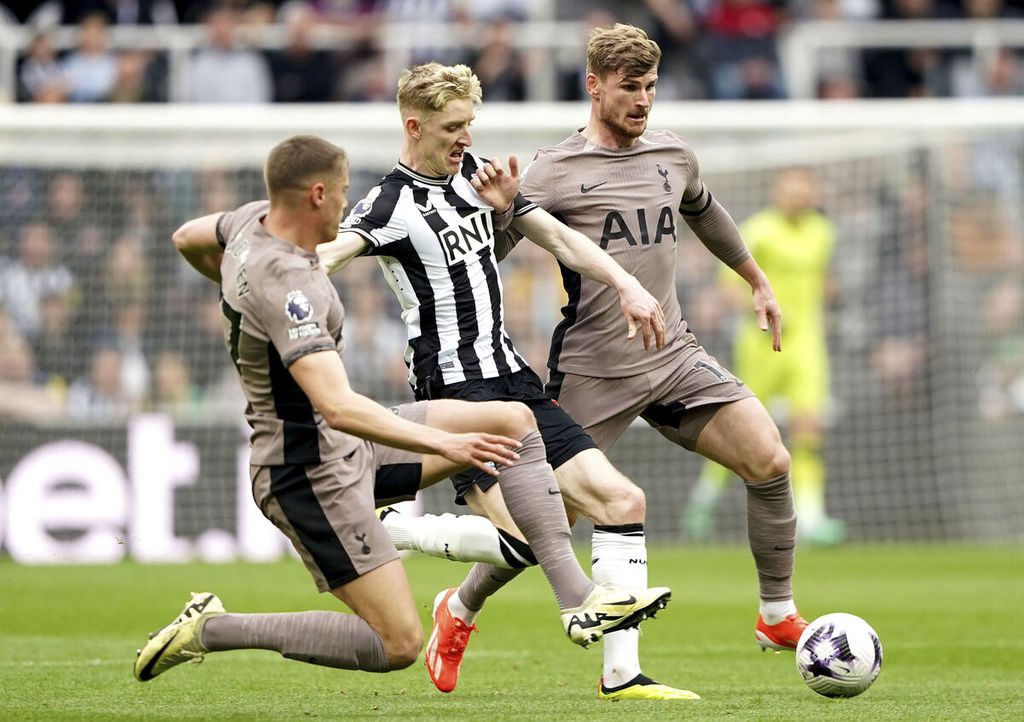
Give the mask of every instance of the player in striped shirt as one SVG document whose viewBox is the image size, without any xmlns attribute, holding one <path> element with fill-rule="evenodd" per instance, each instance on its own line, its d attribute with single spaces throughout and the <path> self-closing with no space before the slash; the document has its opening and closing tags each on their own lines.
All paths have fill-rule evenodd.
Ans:
<svg viewBox="0 0 1024 722">
<path fill-rule="evenodd" d="M 359 255 L 376 255 L 401 305 L 410 336 L 406 356 L 417 399 L 520 400 L 533 410 L 566 506 L 595 522 L 594 553 L 603 563 L 594 566 L 595 581 L 613 584 L 632 561 L 646 580 L 645 501 L 644 492 L 611 465 L 588 434 L 545 394 L 541 382 L 516 351 L 504 330 L 501 281 L 496 271 L 495 236 L 513 225 L 580 275 L 609 288 L 627 322 L 617 324 L 624 342 L 649 350 L 664 345 L 662 309 L 639 282 L 590 241 L 519 195 L 518 167 L 512 157 L 506 170 L 498 161 L 487 162 L 467 151 L 473 140 L 469 128 L 481 99 L 479 81 L 466 66 L 447 67 L 433 63 L 406 70 L 398 84 L 398 102 L 406 136 L 399 164 L 356 206 L 342 225 L 338 240 L 319 249 L 326 268 L 333 272 Z M 435 609 L 435 628 L 425 656 L 431 678 L 441 691 L 454 690 L 469 631 L 485 599 L 532 562 L 532 552 L 508 515 L 499 489 L 477 473 L 454 477 L 459 501 L 492 520 L 500 530 L 498 545 L 507 568 L 478 563 L 460 588 L 439 593 Z M 606 666 L 625 669 L 636 655 L 636 629 L 624 629 L 605 636 Z M 638 672 L 614 686 L 681 698 L 694 698 L 692 693 L 657 684 Z M 443 535 L 443 523 L 434 529 Z"/>
</svg>

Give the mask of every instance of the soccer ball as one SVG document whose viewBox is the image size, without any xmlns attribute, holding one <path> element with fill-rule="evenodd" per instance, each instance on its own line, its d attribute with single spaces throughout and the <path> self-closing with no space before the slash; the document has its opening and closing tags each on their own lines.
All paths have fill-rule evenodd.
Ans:
<svg viewBox="0 0 1024 722">
<path fill-rule="evenodd" d="M 826 697 L 852 697 L 860 694 L 869 688 L 879 674 L 883 658 L 881 645 L 878 635 L 864 620 L 854 615 L 843 613 L 830 613 L 822 616 L 811 622 L 803 632 L 796 647 L 796 664 L 799 672 L 807 685 L 814 691 Z"/>
</svg>

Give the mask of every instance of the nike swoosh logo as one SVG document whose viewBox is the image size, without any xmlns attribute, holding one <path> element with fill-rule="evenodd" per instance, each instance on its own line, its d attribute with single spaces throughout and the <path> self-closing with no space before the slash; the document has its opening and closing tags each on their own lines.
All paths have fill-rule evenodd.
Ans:
<svg viewBox="0 0 1024 722">
<path fill-rule="evenodd" d="M 637 600 L 636 600 L 635 596 L 630 595 L 626 600 L 615 602 L 610 603 L 611 606 L 627 605 L 631 605 L 635 604 Z"/>
<path fill-rule="evenodd" d="M 561 492 L 557 489 L 548 489 L 548 494 L 551 495 L 559 495 Z"/>
<path fill-rule="evenodd" d="M 794 545 L 790 545 L 788 546 L 774 546 L 774 550 L 781 551 L 786 551 L 794 549 Z"/>
<path fill-rule="evenodd" d="M 151 672 L 162 655 L 174 640 L 179 632 L 175 630 L 175 632 L 159 651 L 153 656 L 147 664 L 140 672 L 139 676 L 140 680 L 150 680 L 153 676 Z"/>
<path fill-rule="evenodd" d="M 581 193 L 587 193 L 601 186 L 605 185 L 608 182 L 606 181 L 588 187 L 581 183 L 580 189 Z"/>
</svg>

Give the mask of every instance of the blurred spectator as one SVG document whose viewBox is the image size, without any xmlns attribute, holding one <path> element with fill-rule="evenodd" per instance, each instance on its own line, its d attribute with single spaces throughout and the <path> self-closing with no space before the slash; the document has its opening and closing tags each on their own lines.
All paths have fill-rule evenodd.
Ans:
<svg viewBox="0 0 1024 722">
<path fill-rule="evenodd" d="M 48 292 L 41 298 L 41 328 L 33 343 L 33 348 L 43 382 L 57 388 L 66 390 L 69 384 L 84 373 L 85 360 L 85 350 L 82 343 L 85 336 L 82 329 L 72 325 L 72 307 L 66 294 Z"/>
<path fill-rule="evenodd" d="M 816 74 L 818 78 L 817 97 L 824 99 L 850 99 L 862 96 L 862 75 L 863 62 L 860 50 L 855 48 L 827 48 L 818 48 L 814 56 L 816 63 Z M 861 6 L 852 8 L 842 0 L 811 0 L 808 7 L 803 8 L 798 12 L 801 19 L 829 21 L 840 21 L 856 17 L 867 10 Z"/>
<path fill-rule="evenodd" d="M 269 60 L 274 86 L 274 102 L 321 102 L 330 101 L 337 73 L 332 55 L 326 51 L 313 49 L 310 43 L 310 36 L 315 26 L 316 14 L 310 6 L 300 3 L 290 6 L 285 16 L 290 40 L 284 49 L 269 53 Z"/>
<path fill-rule="evenodd" d="M 27 223 L 38 217 L 45 199 L 41 179 L 41 173 L 36 169 L 13 167 L 0 167 L 0 209 L 2 209 L 2 223 L 0 223 L 0 242 L 7 242 L 0 244 L 0 255 L 12 255 L 13 236 Z"/>
<path fill-rule="evenodd" d="M 199 387 L 204 390 L 219 383 L 225 376 L 230 376 L 231 382 L 237 386 L 237 382 L 234 377 L 236 373 L 231 364 L 224 340 L 224 318 L 219 298 L 216 293 L 211 292 L 183 307 L 179 307 L 178 314 L 183 313 L 191 318 L 193 322 L 188 330 L 187 336 L 181 340 L 179 348 L 184 355 L 188 364 L 189 378 Z"/>
<path fill-rule="evenodd" d="M 385 294 L 375 276 L 367 275 L 351 278 L 340 291 L 345 307 L 346 314 L 342 331 L 345 344 L 344 363 L 354 388 L 377 398 L 388 400 L 407 400 L 410 394 L 408 383 L 408 370 L 403 360 L 407 342 L 406 327 L 388 307 L 395 302 L 389 294 Z"/>
<path fill-rule="evenodd" d="M 131 235 L 124 235 L 115 242 L 108 253 L 105 270 L 103 301 L 103 325 L 100 331 L 101 344 L 116 348 L 122 355 L 122 385 L 133 399 L 141 398 L 148 387 L 150 375 L 147 353 L 148 345 L 145 336 L 149 305 L 149 294 L 151 283 L 147 261 L 138 239 Z"/>
<path fill-rule="evenodd" d="M 469 63 L 481 81 L 484 96 L 489 102 L 502 101 L 523 101 L 526 97 L 526 86 L 524 58 L 511 44 L 511 28 L 508 20 L 500 19 L 490 23 L 479 50 L 471 59 Z"/>
<path fill-rule="evenodd" d="M 25 226 L 20 232 L 19 255 L 16 259 L 0 259 L 0 300 L 20 332 L 29 338 L 34 338 L 41 330 L 41 301 L 44 296 L 50 294 L 67 294 L 72 290 L 74 279 L 70 271 L 55 259 L 53 234 L 51 228 L 43 222 L 34 222 Z"/>
<path fill-rule="evenodd" d="M 253 50 L 238 47 L 235 41 L 239 15 L 234 8 L 224 5 L 215 5 L 206 15 L 204 23 L 207 33 L 208 45 L 196 51 L 190 60 L 186 74 L 189 100 L 198 103 L 264 103 L 272 101 L 273 85 L 269 69 L 263 56 Z"/>
<path fill-rule="evenodd" d="M 32 348 L 24 338 L 16 334 L 7 334 L 0 349 L 0 383 L 28 386 L 39 385 L 41 380 L 36 367 L 35 358 Z"/>
<path fill-rule="evenodd" d="M 59 392 L 42 386 L 31 346 L 6 321 L 0 312 L 0 414 L 6 421 L 19 420 L 36 420 L 48 418 L 57 418 L 63 413 L 62 398 Z"/>
<path fill-rule="evenodd" d="M 557 56 L 558 75 L 557 79 L 558 93 L 557 100 L 568 101 L 582 100 L 586 97 L 585 84 L 586 69 L 585 48 L 591 32 L 594 28 L 612 25 L 619 20 L 613 13 L 606 11 L 592 11 L 578 18 L 580 22 L 581 33 L 579 39 L 579 48 L 577 52 L 561 51 Z M 578 19 L 569 14 L 568 19 Z"/>
<path fill-rule="evenodd" d="M 33 37 L 26 56 L 21 63 L 18 76 L 18 99 L 23 102 L 28 101 L 43 103 L 58 103 L 66 100 L 66 89 L 63 72 L 48 34 L 40 33 Z"/>
<path fill-rule="evenodd" d="M 848 100 L 860 98 L 862 94 L 860 81 L 853 75 L 835 74 L 822 77 L 819 81 L 817 91 L 817 97 L 822 100 Z"/>
<path fill-rule="evenodd" d="M 118 68 L 116 80 L 110 96 L 111 101 L 121 103 L 153 102 L 166 100 L 166 76 L 167 70 L 164 58 L 149 52 L 130 50 L 121 53 L 118 60 Z"/>
<path fill-rule="evenodd" d="M 475 0 L 464 4 L 463 10 L 471 20 L 489 23 L 504 21 L 521 21 L 527 19 L 529 12 L 529 3 L 522 0 Z"/>
<path fill-rule="evenodd" d="M 395 25 L 387 29 L 389 35 L 400 38 L 407 49 L 407 57 L 403 59 L 403 66 L 435 61 L 448 65 L 465 62 L 471 40 L 467 23 L 469 16 L 462 4 L 456 0 L 381 0 L 382 19 Z M 432 23 L 448 23 L 450 31 L 442 36 L 432 32 L 424 32 L 423 26 Z"/>
<path fill-rule="evenodd" d="M 982 308 L 982 321 L 987 343 L 984 360 L 978 371 L 980 411 L 983 418 L 990 420 L 1000 420 L 1012 415 L 1024 416 L 1024 286 L 1021 282 L 1020 265 L 1018 261 L 1017 273 L 1001 280 L 994 286 L 986 298 Z"/>
<path fill-rule="evenodd" d="M 929 376 L 921 371 L 927 360 L 928 346 L 929 283 L 930 273 L 926 229 L 929 195 L 923 179 L 915 178 L 906 182 L 895 197 L 888 191 L 882 198 L 885 220 L 881 227 L 883 233 L 876 259 L 875 293 L 868 300 L 874 313 L 875 347 L 871 355 L 872 370 L 884 386 L 885 393 L 880 397 L 885 403 L 908 409 L 926 403 L 927 395 L 923 392 Z"/>
<path fill-rule="evenodd" d="M 863 54 L 866 96 L 888 98 L 925 97 L 939 94 L 944 83 L 940 51 L 929 48 L 893 49 L 866 49 Z M 883 19 L 910 20 L 922 20 L 952 17 L 956 13 L 949 5 L 932 0 L 886 0 L 883 4 Z"/>
<path fill-rule="evenodd" d="M 85 191 L 82 174 L 68 171 L 59 173 L 50 179 L 45 189 L 46 207 L 46 219 L 57 237 L 64 243 L 68 243 L 76 230 L 82 223 L 85 212 Z"/>
<path fill-rule="evenodd" d="M 78 24 L 85 16 L 95 13 L 101 13 L 110 24 L 132 25 L 175 24 L 178 20 L 178 14 L 173 0 L 63 0 L 62 24 Z"/>
<path fill-rule="evenodd" d="M 104 302 L 113 309 L 121 306 L 146 304 L 151 282 L 147 261 L 138 238 L 131 234 L 126 234 L 117 239 L 110 249 L 107 255 L 104 283 Z"/>
<path fill-rule="evenodd" d="M 644 0 L 651 18 L 640 25 L 647 28 L 650 36 L 658 43 L 662 50 L 662 58 L 659 68 L 660 79 L 658 86 L 659 97 L 670 99 L 694 99 L 707 97 L 707 90 L 703 79 L 707 74 L 699 50 L 698 19 L 690 0 Z"/>
<path fill-rule="evenodd" d="M 368 39 L 359 43 L 347 53 L 339 65 L 345 70 L 337 76 L 335 93 L 336 99 L 345 102 L 386 102 L 394 100 L 395 84 L 388 74 L 386 61 L 383 53 L 373 40 Z"/>
<path fill-rule="evenodd" d="M 108 49 L 108 22 L 104 14 L 99 12 L 93 12 L 83 17 L 78 27 L 78 47 L 63 59 L 62 66 L 68 101 L 77 102 L 97 102 L 109 100 L 115 86 L 118 75 L 118 57 Z"/>
<path fill-rule="evenodd" d="M 157 356 L 154 366 L 153 383 L 151 405 L 154 410 L 168 413 L 178 418 L 198 418 L 202 412 L 202 397 L 198 389 L 192 384 L 187 364 L 181 353 L 176 351 L 164 351 Z"/>
<path fill-rule="evenodd" d="M 124 390 L 122 380 L 122 355 L 114 348 L 101 346 L 94 351 L 90 359 L 88 376 L 76 379 L 69 389 L 67 397 L 67 412 L 70 418 L 86 421 L 120 420 L 139 408 L 136 400 Z"/>
<path fill-rule="evenodd" d="M 148 311 L 148 307 L 140 303 L 131 303 L 113 309 L 112 325 L 100 334 L 97 346 L 113 349 L 118 352 L 120 359 L 120 387 L 124 396 L 134 404 L 139 404 L 148 394 L 151 378 L 151 372 L 146 352 L 147 346 L 144 336 Z"/>
<path fill-rule="evenodd" d="M 999 97 L 1024 95 L 1024 68 L 1022 68 L 1020 55 L 1011 48 L 997 48 L 984 53 L 977 59 L 962 55 L 953 59 L 951 69 L 950 88 L 952 96 L 963 97 Z"/>
<path fill-rule="evenodd" d="M 784 96 L 781 74 L 776 55 L 776 40 L 781 18 L 780 8 L 765 0 L 716 0 L 708 10 L 705 18 L 708 53 L 710 65 L 710 87 L 712 98 L 724 100 L 745 100 L 778 99 Z"/>
</svg>

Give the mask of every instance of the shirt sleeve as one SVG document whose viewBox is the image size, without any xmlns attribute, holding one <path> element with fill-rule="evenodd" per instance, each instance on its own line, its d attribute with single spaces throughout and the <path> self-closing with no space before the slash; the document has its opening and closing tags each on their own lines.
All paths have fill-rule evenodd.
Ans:
<svg viewBox="0 0 1024 722">
<path fill-rule="evenodd" d="M 543 208 L 551 213 L 557 197 L 554 186 L 555 181 L 551 163 L 546 156 L 539 153 L 523 172 L 521 178 L 521 189 L 513 203 L 513 219 L 538 208 Z M 499 262 L 509 254 L 524 236 L 513 227 L 499 228 L 496 223 L 495 255 Z"/>
<path fill-rule="evenodd" d="M 399 204 L 402 186 L 388 184 L 375 186 L 369 194 L 358 202 L 339 226 L 339 232 L 355 232 L 364 238 L 368 244 L 364 255 L 387 255 L 386 246 L 408 236 L 406 224 L 400 212 Z"/>
<path fill-rule="evenodd" d="M 534 204 L 528 209 L 524 207 L 521 211 L 517 206 L 516 215 L 520 215 L 535 207 L 540 207 L 553 214 L 561 210 L 559 203 L 558 173 L 556 165 L 546 153 L 539 152 L 533 161 L 527 166 L 522 175 L 521 182 L 521 195 L 525 202 Z"/>
<path fill-rule="evenodd" d="M 690 169 L 690 181 L 683 193 L 679 211 L 686 223 L 703 244 L 720 260 L 731 268 L 735 268 L 749 258 L 751 254 L 744 242 L 736 223 L 725 209 L 716 200 L 700 178 L 699 165 L 696 156 L 688 145 L 684 144 L 682 148 Z"/>
<path fill-rule="evenodd" d="M 215 227 L 217 240 L 220 246 L 226 249 L 227 245 L 233 240 L 234 236 L 243 225 L 254 216 L 265 214 L 269 209 L 269 201 L 263 200 L 247 203 L 233 211 L 223 213 L 218 219 Z"/>
<path fill-rule="evenodd" d="M 329 311 L 334 303 L 340 303 L 326 275 L 311 269 L 307 261 L 299 257 L 285 256 L 268 263 L 265 277 L 260 283 L 251 283 L 252 292 L 247 299 L 250 311 L 268 341 L 272 343 L 286 368 L 304 355 L 327 350 L 337 351 L 337 346 L 328 329 L 327 321 Z"/>
</svg>

